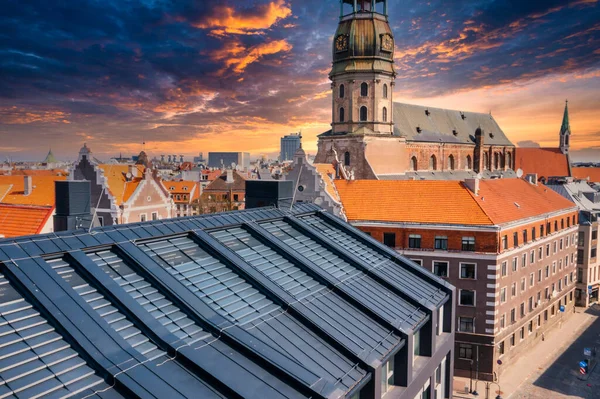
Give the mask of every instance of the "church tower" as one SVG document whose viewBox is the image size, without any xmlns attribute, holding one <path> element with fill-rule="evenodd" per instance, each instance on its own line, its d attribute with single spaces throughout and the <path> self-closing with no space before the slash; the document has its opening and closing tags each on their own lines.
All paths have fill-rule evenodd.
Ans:
<svg viewBox="0 0 600 399">
<path fill-rule="evenodd" d="M 333 64 L 329 76 L 332 82 L 332 134 L 336 135 L 341 134 L 356 133 L 368 135 L 393 135 L 393 90 L 395 75 L 393 60 L 394 52 L 394 38 L 388 22 L 388 0 L 340 0 L 340 21 L 333 40 Z"/>
<path fill-rule="evenodd" d="M 568 110 L 568 101 L 566 101 L 564 112 L 563 119 L 560 132 L 560 149 L 563 154 L 568 154 L 569 150 L 571 130 L 570 129 Z"/>
</svg>

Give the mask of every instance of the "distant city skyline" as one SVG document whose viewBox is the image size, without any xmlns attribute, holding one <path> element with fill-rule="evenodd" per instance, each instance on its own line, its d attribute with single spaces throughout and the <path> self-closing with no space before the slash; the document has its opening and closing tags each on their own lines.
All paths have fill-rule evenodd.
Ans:
<svg viewBox="0 0 600 399">
<path fill-rule="evenodd" d="M 229 0 L 207 4 L 191 1 L 166 2 L 144 1 L 129 6 L 118 2 L 64 2 L 60 5 L 32 0 L 29 5 L 10 3 L 5 5 L 0 23 L 0 159 L 10 156 L 15 160 L 43 160 L 50 147 L 59 160 L 73 160 L 85 141 L 99 159 L 138 154 L 144 140 L 150 157 L 166 154 L 183 154 L 188 158 L 212 151 L 240 151 L 277 157 L 281 137 L 293 131 L 302 131 L 304 150 L 316 153 L 316 135 L 330 129 L 331 103 L 328 75 L 331 63 L 331 42 L 338 21 L 339 5 L 337 1 L 260 0 L 252 3 Z M 599 0 L 511 2 L 493 0 L 417 2 L 393 0 L 390 5 L 390 23 L 395 34 L 397 76 L 394 101 L 478 112 L 491 112 L 506 134 L 517 145 L 557 146 L 564 101 L 568 98 L 572 133 L 572 157 L 574 161 L 600 160 L 600 22 Z"/>
</svg>

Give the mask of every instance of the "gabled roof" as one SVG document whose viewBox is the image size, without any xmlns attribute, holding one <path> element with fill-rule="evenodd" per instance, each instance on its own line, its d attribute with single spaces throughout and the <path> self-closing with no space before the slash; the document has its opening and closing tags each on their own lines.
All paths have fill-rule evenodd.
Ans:
<svg viewBox="0 0 600 399">
<path fill-rule="evenodd" d="M 33 188 L 32 192 L 28 195 L 24 195 L 24 176 L 14 176 L 0 176 L 0 185 L 4 186 L 8 185 L 12 185 L 10 192 L 2 198 L 2 202 L 8 204 L 25 205 L 48 206 L 53 207 L 55 203 L 55 181 L 61 181 L 66 180 L 66 176 L 31 176 Z"/>
<path fill-rule="evenodd" d="M 137 176 L 128 181 L 127 175 L 129 170 L 129 165 L 119 164 L 100 164 L 96 166 L 103 171 L 103 175 L 107 180 L 107 187 L 110 193 L 113 197 L 117 206 L 121 205 L 127 201 L 135 191 L 142 180 L 145 169 L 145 165 L 134 165 L 137 169 Z"/>
<path fill-rule="evenodd" d="M 234 170 L 233 173 L 233 183 L 227 183 L 227 171 L 224 171 L 203 190 L 205 191 L 212 192 L 222 192 L 231 190 L 236 191 L 245 191 L 245 186 L 246 178 L 239 173 L 238 171 Z"/>
<path fill-rule="evenodd" d="M 491 114 L 468 112 L 401 103 L 394 103 L 393 107 L 394 129 L 394 135 L 405 137 L 408 141 L 425 142 L 468 144 L 475 145 L 475 131 L 480 127 L 484 133 L 484 145 L 513 146 Z M 418 126 L 420 133 L 416 130 Z"/>
<path fill-rule="evenodd" d="M 75 366 L 85 368 L 85 395 L 130 396 L 153 398 L 243 397 L 252 398 L 345 398 L 375 378 L 372 370 L 405 347 L 407 335 L 428 322 L 434 310 L 450 299 L 455 288 L 336 218 L 322 212 L 316 206 L 301 204 L 285 210 L 267 208 L 104 227 L 86 231 L 64 232 L 0 241 L 0 288 L 0 311 L 15 311 L 15 303 L 36 313 L 36 317 L 23 318 L 45 326 L 35 330 L 35 342 L 59 342 L 61 348 L 53 353 L 53 360 L 60 363 L 74 357 Z M 9 344 L 0 346 L 0 357 L 14 363 L 20 354 Z M 36 371 L 37 363 L 24 363 L 20 371 L 25 376 Z M 120 383 L 109 386 L 99 375 Z M 45 389 L 38 381 L 31 381 L 37 390 Z M 7 384 L 8 394 L 14 394 L 13 384 Z M 7 375 L 0 368 L 0 379 Z"/>
<path fill-rule="evenodd" d="M 336 172 L 334 167 L 330 164 L 314 163 L 313 165 L 321 177 L 324 183 L 324 188 L 327 193 L 336 201 L 340 202 L 340 199 L 334 185 L 334 180 L 336 176 Z"/>
<path fill-rule="evenodd" d="M 479 196 L 475 196 L 461 181 L 399 181 L 365 180 L 352 181 L 336 180 L 335 184 L 340 195 L 346 216 L 351 221 L 370 221 L 416 223 L 448 225 L 500 225 L 511 222 L 574 208 L 574 204 L 543 185 L 535 186 L 522 179 L 480 180 Z"/>
<path fill-rule="evenodd" d="M 600 183 L 600 167 L 571 167 L 573 177 L 579 179 L 589 179 L 590 182 L 595 183 Z"/>
<path fill-rule="evenodd" d="M 40 233 L 55 209 L 53 207 L 25 206 L 0 204 L 0 235 L 7 237 L 13 237 L 31 235 Z"/>
<path fill-rule="evenodd" d="M 515 149 L 515 168 L 520 169 L 526 174 L 537 174 L 539 179 L 553 177 L 570 177 L 568 156 L 564 154 L 557 148 L 522 148 L 520 147 Z"/>
<path fill-rule="evenodd" d="M 398 181 L 376 180 L 336 180 L 335 184 L 341 199 L 346 216 L 351 221 L 372 221 L 418 223 L 476 225 L 493 225 L 492 221 L 475 202 L 469 192 L 460 181 Z"/>
</svg>

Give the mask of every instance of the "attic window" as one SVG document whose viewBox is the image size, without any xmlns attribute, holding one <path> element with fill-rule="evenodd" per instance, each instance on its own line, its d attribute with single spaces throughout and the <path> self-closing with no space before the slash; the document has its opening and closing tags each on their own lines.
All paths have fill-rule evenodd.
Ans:
<svg viewBox="0 0 600 399">
<path fill-rule="evenodd" d="M 430 115 L 430 111 L 427 109 L 426 108 L 425 113 L 428 117 Z"/>
<path fill-rule="evenodd" d="M 421 133 L 422 129 L 418 126 L 416 128 L 417 133 Z"/>
<path fill-rule="evenodd" d="M 494 134 L 493 133 L 489 133 L 490 138 L 494 138 Z"/>
<path fill-rule="evenodd" d="M 188 189 L 187 185 L 186 187 L 185 185 L 183 188 L 184 191 L 187 191 Z"/>
<path fill-rule="evenodd" d="M 464 121 L 466 119 L 466 115 L 465 114 L 461 112 L 460 115 L 461 113 L 461 117 Z"/>
<path fill-rule="evenodd" d="M 172 186 L 171 185 L 170 190 L 174 190 L 175 188 L 176 187 Z"/>
<path fill-rule="evenodd" d="M 455 136 L 459 135 L 458 134 L 457 130 L 453 129 L 452 132 L 453 135 Z"/>
</svg>

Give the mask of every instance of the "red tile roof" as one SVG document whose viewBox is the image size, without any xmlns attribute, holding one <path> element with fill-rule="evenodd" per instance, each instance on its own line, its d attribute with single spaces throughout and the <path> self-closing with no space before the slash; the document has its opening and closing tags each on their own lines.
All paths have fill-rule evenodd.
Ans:
<svg viewBox="0 0 600 399">
<path fill-rule="evenodd" d="M 220 176 L 211 182 L 204 190 L 206 192 L 226 192 L 230 190 L 235 191 L 245 191 L 246 179 L 244 176 L 237 171 L 233 170 L 233 183 L 227 183 L 227 171 L 223 171 Z"/>
<path fill-rule="evenodd" d="M 548 178 L 554 176 L 560 177 L 569 176 L 569 168 L 568 157 L 557 148 L 516 148 L 515 159 L 515 169 L 522 169 L 525 174 L 537 173 L 538 178 Z"/>
<path fill-rule="evenodd" d="M 40 233 L 55 209 L 52 207 L 26 206 L 0 204 L 0 235 L 7 237 L 13 237 L 36 234 Z"/>
<path fill-rule="evenodd" d="M 472 195 L 474 199 L 495 225 L 498 225 L 542 215 L 549 213 L 576 207 L 576 205 L 551 189 L 541 184 L 533 185 L 522 179 L 497 179 L 480 181 L 479 196 Z"/>
<path fill-rule="evenodd" d="M 484 225 L 493 225 L 492 221 L 477 204 L 462 183 L 458 181 L 408 181 L 368 180 L 334 180 L 343 205 L 345 213 L 349 220 L 397 222 L 440 224 Z"/>
<path fill-rule="evenodd" d="M 55 202 L 55 181 L 67 180 L 65 176 L 32 176 L 32 181 L 33 189 L 30 195 L 24 195 L 24 176 L 0 176 L 0 186 L 12 185 L 10 192 L 4 196 L 1 203 L 20 205 L 54 206 Z"/>
<path fill-rule="evenodd" d="M 572 167 L 572 173 L 573 177 L 580 179 L 589 179 L 590 182 L 596 183 L 600 183 L 600 168 L 596 167 Z"/>
<path fill-rule="evenodd" d="M 350 221 L 373 221 L 436 224 L 445 225 L 451 224 L 464 225 L 499 225 L 562 210 L 574 209 L 576 205 L 543 185 L 535 186 L 521 179 L 480 180 L 479 196 L 475 196 L 461 181 L 407 181 L 361 180 L 354 181 L 336 180 L 335 184 L 340 195 L 346 215 Z"/>
</svg>

